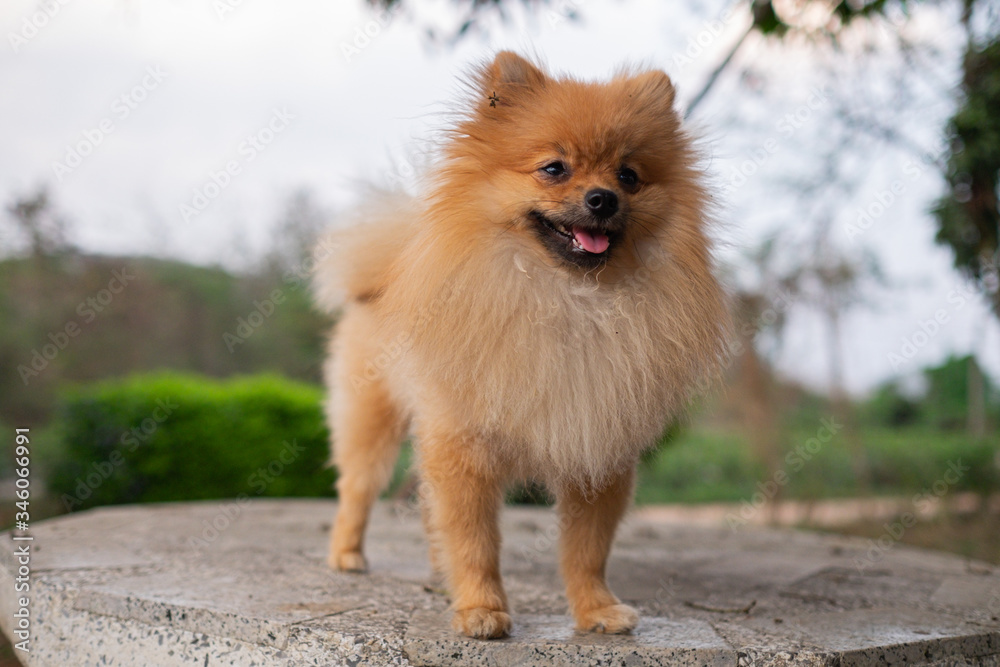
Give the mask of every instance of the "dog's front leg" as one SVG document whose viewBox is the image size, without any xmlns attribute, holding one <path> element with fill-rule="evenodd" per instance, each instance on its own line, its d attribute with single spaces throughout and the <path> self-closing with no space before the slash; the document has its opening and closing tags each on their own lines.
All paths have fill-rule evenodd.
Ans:
<svg viewBox="0 0 1000 667">
<path fill-rule="evenodd" d="M 630 632 L 638 623 L 638 615 L 635 609 L 621 603 L 608 587 L 605 580 L 606 563 L 617 526 L 631 500 L 634 471 L 631 469 L 614 477 L 602 488 L 596 489 L 573 485 L 568 485 L 559 490 L 558 509 L 561 528 L 560 561 L 568 599 L 578 630 L 617 634 Z"/>
<path fill-rule="evenodd" d="M 499 638 L 509 634 L 512 624 L 499 571 L 500 536 L 498 514 L 502 501 L 503 481 L 501 471 L 487 461 L 482 443 L 451 435 L 431 434 L 420 438 L 420 466 L 424 482 L 429 486 L 424 500 L 429 503 L 428 523 L 431 530 L 430 537 L 442 552 L 454 614 L 452 622 L 454 629 L 470 637 L 483 638 Z"/>
</svg>

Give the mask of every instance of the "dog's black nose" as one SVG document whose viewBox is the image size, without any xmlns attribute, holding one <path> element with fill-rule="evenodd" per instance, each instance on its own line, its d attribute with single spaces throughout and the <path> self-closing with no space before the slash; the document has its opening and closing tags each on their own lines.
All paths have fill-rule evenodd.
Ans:
<svg viewBox="0 0 1000 667">
<path fill-rule="evenodd" d="M 586 207 L 591 211 L 593 215 L 599 218 L 608 218 L 615 214 L 618 210 L 618 199 L 616 194 L 612 191 L 607 189 L 597 188 L 587 192 L 584 198 Z"/>
</svg>

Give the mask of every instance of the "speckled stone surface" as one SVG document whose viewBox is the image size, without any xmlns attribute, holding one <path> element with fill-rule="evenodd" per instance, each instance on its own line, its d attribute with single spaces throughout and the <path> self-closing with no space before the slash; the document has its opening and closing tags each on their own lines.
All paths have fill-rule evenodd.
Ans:
<svg viewBox="0 0 1000 667">
<path fill-rule="evenodd" d="M 104 508 L 43 522 L 33 527 L 30 592 L 31 652 L 17 656 L 30 666 L 317 665 L 700 665 L 720 667 L 895 665 L 1000 665 L 1000 572 L 987 564 L 888 543 L 746 526 L 737 529 L 671 524 L 634 512 L 621 530 L 609 567 L 609 579 L 618 595 L 644 615 L 634 634 L 618 637 L 574 633 L 556 567 L 556 521 L 550 509 L 512 508 L 505 509 L 503 569 L 515 620 L 514 634 L 506 640 L 484 642 L 459 637 L 448 626 L 447 598 L 432 585 L 418 511 L 384 504 L 375 511 L 368 539 L 370 575 L 334 573 L 325 567 L 326 533 L 336 505 L 328 501 L 256 501 L 243 506 L 222 502 Z M 14 541 L 0 538 L 0 628 L 11 638 L 16 605 Z"/>
</svg>

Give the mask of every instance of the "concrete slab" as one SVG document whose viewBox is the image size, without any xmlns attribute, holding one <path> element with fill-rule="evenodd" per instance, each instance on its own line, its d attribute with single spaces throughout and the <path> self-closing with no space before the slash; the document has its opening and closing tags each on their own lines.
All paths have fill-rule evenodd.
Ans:
<svg viewBox="0 0 1000 667">
<path fill-rule="evenodd" d="M 415 614 L 407 630 L 404 651 L 414 665 L 470 667 L 474 666 L 513 665 L 529 667 L 552 665 L 571 667 L 581 665 L 662 665 L 727 667 L 736 663 L 737 652 L 716 633 L 708 622 L 695 619 L 670 620 L 661 618 L 643 618 L 633 636 L 626 642 L 617 637 L 574 632 L 565 616 L 543 615 L 526 615 L 518 617 L 512 636 L 498 641 L 470 643 L 449 630 L 449 614 L 445 613 Z"/>
<path fill-rule="evenodd" d="M 428 583 L 430 574 L 418 511 L 410 507 L 378 506 L 369 533 L 370 575 L 334 573 L 325 568 L 326 535 L 336 504 L 327 501 L 281 500 L 135 506 L 98 509 L 38 523 L 32 530 L 29 592 L 15 593 L 19 564 L 14 550 L 25 543 L 0 538 L 0 627 L 12 638 L 19 596 L 30 597 L 31 651 L 18 657 L 29 666 L 103 664 L 126 665 L 706 665 L 734 667 L 921 664 L 932 665 L 1000 665 L 1000 574 L 995 567 L 953 556 L 847 538 L 748 526 L 737 529 L 696 527 L 657 519 L 654 513 L 632 517 L 622 529 L 608 571 L 618 595 L 641 610 L 643 619 L 633 636 L 611 637 L 574 633 L 557 571 L 555 516 L 544 508 L 509 508 L 505 511 L 503 567 L 516 624 L 512 638 L 487 643 L 459 637 L 449 629 L 446 596 Z"/>
</svg>

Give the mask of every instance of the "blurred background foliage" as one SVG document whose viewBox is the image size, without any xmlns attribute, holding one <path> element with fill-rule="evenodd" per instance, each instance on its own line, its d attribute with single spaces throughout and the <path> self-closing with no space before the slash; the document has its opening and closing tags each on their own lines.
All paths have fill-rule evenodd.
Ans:
<svg viewBox="0 0 1000 667">
<path fill-rule="evenodd" d="M 310 249 L 330 217 L 307 191 L 291 195 L 276 223 L 271 253 L 243 272 L 138 256 L 116 257 L 85 254 L 66 241 L 67 218 L 44 187 L 15 198 L 6 209 L 7 221 L 29 239 L 29 250 L 0 260 L 0 420 L 5 427 L 32 426 L 53 512 L 111 503 L 229 497 L 255 494 L 254 474 L 280 457 L 292 440 L 305 448 L 260 495 L 330 495 L 334 472 L 324 467 L 327 437 L 320 410 L 320 372 L 325 338 L 332 321 L 312 310 L 307 285 Z M 872 298 L 882 284 L 878 264 L 863 253 L 846 256 L 831 243 L 829 219 L 819 212 L 806 242 L 776 236 L 747 252 L 741 270 L 752 276 L 737 287 L 738 338 L 725 390 L 705 400 L 690 422 L 677 425 L 642 465 L 637 495 L 640 502 L 745 502 L 829 422 L 842 426 L 771 499 L 811 502 L 835 497 L 896 496 L 908 499 L 928 488 L 957 460 L 971 468 L 948 491 L 973 494 L 971 531 L 991 534 L 966 551 L 1000 561 L 1000 512 L 995 501 L 1000 493 L 1000 391 L 971 356 L 956 357 L 890 381 L 867 396 L 848 396 L 840 373 L 845 311 Z M 948 189 L 934 206 L 939 242 L 952 250 L 956 269 L 1000 311 L 997 198 L 1000 163 L 1000 22 L 995 2 L 958 0 L 967 37 L 955 113 L 940 133 L 949 148 L 945 155 L 928 158 L 941 172 Z M 712 91 L 748 37 L 805 42 L 834 50 L 850 26 L 862 23 L 893 26 L 905 21 L 914 2 L 757 2 L 738 5 L 753 15 L 748 29 L 711 71 L 687 110 L 690 114 Z M 783 377 L 772 366 L 774 348 L 780 345 L 789 301 L 802 302 L 822 313 L 827 330 L 830 382 L 826 391 L 810 390 Z M 501 13 L 515 1 L 543 11 L 555 4 L 533 0 L 455 0 L 453 9 L 462 16 L 453 30 L 423 26 L 428 39 L 451 43 L 477 31 L 484 12 Z M 167 399 L 179 406 L 134 448 L 128 438 Z M 845 116 L 845 126 L 864 125 L 857 133 L 906 144 L 896 128 Z M 389 493 L 402 497 L 414 492 L 404 455 Z M 530 488 L 514 490 L 513 500 L 544 502 L 544 493 Z M 374 6 L 405 7 L 414 0 L 371 0 Z M 778 248 L 799 261 L 787 267 L 774 260 Z M 559 8 L 570 20 L 586 9 L 570 3 Z M 116 274 L 128 280 L 127 289 L 111 290 Z M 938 533 L 956 540 L 950 523 Z M 92 487 L 85 481 L 96 472 L 102 479 Z M 147 374 L 165 369 L 184 374 Z"/>
<path fill-rule="evenodd" d="M 105 503 L 225 497 L 249 491 L 248 475 L 272 459 L 290 437 L 310 448 L 287 475 L 267 489 L 267 495 L 329 495 L 333 472 L 323 470 L 327 437 L 321 411 L 320 367 L 329 320 L 312 309 L 307 286 L 297 271 L 321 225 L 305 224 L 315 213 L 306 194 L 297 193 L 288 203 L 275 253 L 257 271 L 240 274 L 173 261 L 136 257 L 85 256 L 40 233 L 37 253 L 0 262 L 0 358 L 8 369 L 31 367 L 30 359 L 73 321 L 82 330 L 36 375 L 2 374 L 0 421 L 7 424 L 36 424 L 44 432 L 43 464 L 54 496 L 70 495 L 96 462 L 107 461 L 115 449 L 124 453 L 126 464 L 74 509 Z M 708 399 L 692 423 L 675 426 L 644 463 L 638 495 L 639 502 L 738 501 L 754 493 L 756 483 L 783 466 L 788 453 L 812 436 L 825 417 L 843 421 L 860 442 L 860 451 L 843 445 L 842 439 L 821 451 L 782 491 L 783 498 L 815 499 L 872 493 L 904 495 L 919 489 L 956 458 L 975 464 L 957 488 L 989 495 L 1000 489 L 996 434 L 1000 419 L 1000 391 L 980 370 L 973 356 L 954 358 L 922 371 L 919 384 L 889 382 L 867 397 L 835 400 L 779 377 L 756 348 L 759 328 L 744 329 L 747 339 L 730 367 L 727 389 Z M 120 441 L 152 414 L 158 400 L 170 400 L 182 406 L 132 451 Z M 116 272 L 130 281 L 126 286 L 88 323 L 83 314 Z M 743 321 L 760 322 L 762 305 L 746 294 Z M 531 502 L 545 497 L 531 488 L 516 491 L 512 497 Z M 147 374 L 168 367 L 185 375 Z M 403 489 L 407 478 L 399 472 L 393 490 Z M 219 379 L 269 373 L 228 383 Z"/>
<path fill-rule="evenodd" d="M 327 467 L 329 435 L 321 409 L 321 391 L 313 385 L 290 381 L 279 376 L 258 375 L 221 381 L 195 375 L 160 373 L 99 382 L 69 389 L 62 394 L 53 426 L 54 432 L 42 459 L 51 468 L 42 471 L 50 483 L 49 493 L 68 511 L 109 504 L 251 497 L 332 496 L 333 471 Z"/>
</svg>

